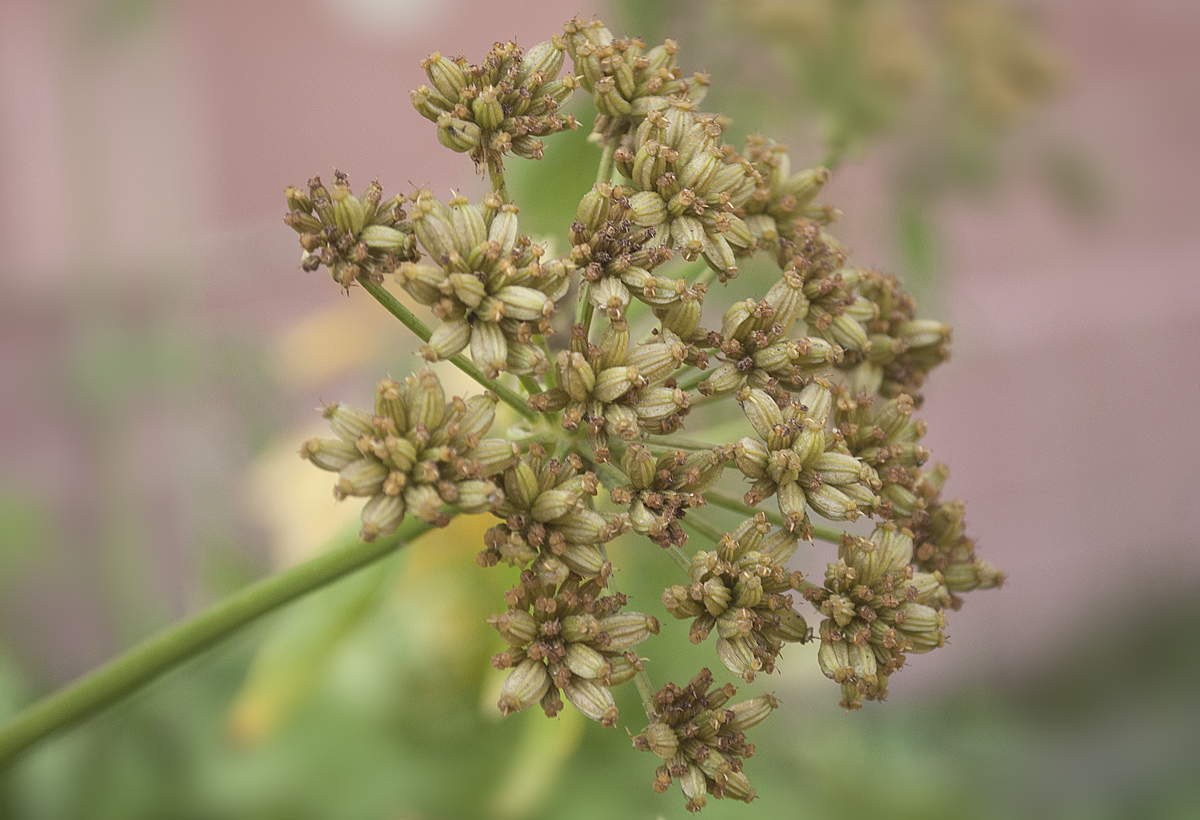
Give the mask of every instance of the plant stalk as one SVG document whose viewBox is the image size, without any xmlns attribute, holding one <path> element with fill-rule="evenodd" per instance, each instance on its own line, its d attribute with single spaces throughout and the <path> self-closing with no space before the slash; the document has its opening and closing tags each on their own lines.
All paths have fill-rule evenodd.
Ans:
<svg viewBox="0 0 1200 820">
<path fill-rule="evenodd" d="M 648 719 L 654 720 L 655 715 L 653 705 L 655 691 L 652 684 L 649 679 L 648 674 L 643 670 L 639 670 L 634 678 L 634 681 Z"/>
<path fill-rule="evenodd" d="M 27 749 L 52 734 L 71 727 L 126 697 L 264 615 L 379 560 L 431 529 L 431 525 L 409 516 L 395 534 L 369 543 L 354 539 L 293 568 L 257 582 L 213 604 L 208 609 L 155 635 L 65 688 L 24 709 L 0 728 L 0 769 Z"/>
<path fill-rule="evenodd" d="M 486 377 L 473 362 L 460 354 L 448 360 L 482 386 L 496 393 L 500 399 L 525 418 L 532 421 L 541 416 L 529 408 L 524 398 L 511 389 Z M 428 342 L 431 336 L 431 329 L 410 311 L 386 289 L 365 279 L 360 279 L 360 284 L 385 308 L 423 341 Z"/>
</svg>

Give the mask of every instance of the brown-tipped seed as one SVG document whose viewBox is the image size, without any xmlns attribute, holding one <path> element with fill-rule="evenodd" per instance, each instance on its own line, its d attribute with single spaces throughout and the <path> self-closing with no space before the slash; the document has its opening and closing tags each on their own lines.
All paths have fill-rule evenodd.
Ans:
<svg viewBox="0 0 1200 820">
<path fill-rule="evenodd" d="M 633 737 L 632 741 L 635 748 L 644 751 L 650 751 L 661 759 L 668 760 L 674 757 L 678 750 L 679 744 L 675 731 L 665 724 L 656 722 L 647 727 L 642 733 Z"/>
<path fill-rule="evenodd" d="M 498 704 L 501 713 L 507 715 L 527 708 L 539 702 L 550 687 L 551 681 L 545 665 L 542 661 L 526 658 L 505 678 Z"/>
<path fill-rule="evenodd" d="M 575 676 L 562 688 L 563 695 L 584 715 L 606 727 L 615 727 L 619 714 L 610 689 L 591 680 Z"/>
<path fill-rule="evenodd" d="M 636 647 L 650 636 L 658 634 L 660 627 L 658 620 L 652 616 L 634 612 L 624 612 L 602 618 L 599 622 L 600 629 L 609 637 L 610 642 L 605 646 L 608 651 L 622 651 Z"/>
</svg>

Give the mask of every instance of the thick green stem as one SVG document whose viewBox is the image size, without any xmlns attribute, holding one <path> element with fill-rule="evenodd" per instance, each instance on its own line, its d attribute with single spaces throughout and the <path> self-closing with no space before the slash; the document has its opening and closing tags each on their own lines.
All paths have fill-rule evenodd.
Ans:
<svg viewBox="0 0 1200 820">
<path fill-rule="evenodd" d="M 482 386 L 495 392 L 499 398 L 524 417 L 531 420 L 537 419 L 540 415 L 528 407 L 524 398 L 514 391 L 486 377 L 473 362 L 461 354 L 450 359 L 451 363 Z M 380 285 L 376 285 L 365 279 L 361 279 L 360 283 L 380 304 L 424 341 L 428 342 L 431 336 L 431 329 L 410 311 L 389 292 Z"/>
<path fill-rule="evenodd" d="M 300 565 L 263 580 L 229 596 L 199 614 L 147 640 L 78 681 L 23 710 L 0 729 L 0 768 L 31 746 L 55 732 L 73 726 L 127 696 L 250 623 L 276 609 L 383 558 L 429 530 L 432 526 L 409 516 L 395 534 L 369 543 L 355 539 Z"/>
<path fill-rule="evenodd" d="M 735 512 L 751 516 L 759 512 L 765 512 L 769 520 L 777 526 L 786 527 L 786 521 L 779 513 L 769 510 L 760 510 L 749 506 L 737 499 L 715 491 L 706 491 L 704 495 L 708 502 L 716 506 Z M 814 538 L 833 543 L 840 543 L 843 531 L 831 526 L 816 524 L 812 524 Z"/>
<path fill-rule="evenodd" d="M 616 148 L 616 144 L 614 140 L 608 140 L 604 142 L 601 159 L 598 168 L 596 179 L 597 184 L 611 182 L 614 169 L 614 156 Z"/>
<path fill-rule="evenodd" d="M 511 202 L 506 187 L 503 165 L 501 161 L 497 160 L 488 164 L 488 169 L 493 191 L 499 195 L 504 202 Z"/>
</svg>

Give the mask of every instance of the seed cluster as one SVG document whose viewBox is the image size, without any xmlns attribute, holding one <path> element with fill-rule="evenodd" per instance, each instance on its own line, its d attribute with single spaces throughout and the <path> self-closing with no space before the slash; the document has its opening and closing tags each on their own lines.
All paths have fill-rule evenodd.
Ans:
<svg viewBox="0 0 1200 820">
<path fill-rule="evenodd" d="M 628 508 L 632 529 L 662 547 L 685 545 L 687 537 L 680 523 L 688 510 L 704 506 L 706 502 L 703 493 L 719 481 L 728 457 L 723 448 L 695 451 L 689 455 L 681 450 L 667 452 L 655 459 L 649 447 L 635 442 L 628 446 L 622 458 L 622 469 L 630 483 L 612 489 L 610 495 L 613 503 Z"/>
<path fill-rule="evenodd" d="M 786 271 L 761 300 L 749 299 L 733 303 L 723 316 L 721 332 L 708 340 L 719 350 L 715 357 L 723 362 L 697 388 L 706 396 L 725 396 L 748 385 L 777 394 L 777 387 L 796 389 L 808 382 L 813 375 L 826 372 L 831 364 L 841 363 L 844 350 L 837 344 L 818 337 L 787 338 L 789 333 L 806 314 L 810 304 L 805 292 L 805 279 L 792 268 Z"/>
<path fill-rule="evenodd" d="M 586 21 L 578 17 L 564 24 L 567 48 L 584 89 L 592 95 L 597 112 L 593 131 L 609 140 L 618 139 L 651 112 L 667 108 L 674 99 L 686 98 L 697 104 L 702 100 L 709 84 L 708 76 L 698 73 L 685 80 L 676 62 L 678 44 L 668 38 L 663 44 L 647 49 L 645 42 L 637 38 L 617 38 L 598 20 Z"/>
<path fill-rule="evenodd" d="M 572 572 L 559 585 L 543 583 L 533 572 L 522 573 L 522 583 L 507 593 L 508 610 L 488 620 L 511 649 L 493 656 L 493 665 L 500 669 L 512 669 L 504 682 L 499 703 L 500 711 L 505 715 L 539 704 L 550 718 L 562 710 L 561 692 L 581 713 L 605 726 L 614 726 L 619 714 L 609 687 L 631 680 L 643 667 L 634 649 L 660 629 L 656 618 L 636 612 L 620 612 L 627 600 L 623 594 L 602 595 L 603 585 L 596 580 L 584 580 Z"/>
<path fill-rule="evenodd" d="M 906 653 L 924 653 L 945 644 L 945 618 L 938 605 L 944 587 L 942 575 L 915 571 L 912 561 L 912 534 L 887 523 L 878 525 L 869 539 L 844 535 L 837 562 L 827 566 L 824 595 L 813 595 L 826 619 L 821 623 L 818 661 L 824 674 L 842 686 L 843 708 L 860 709 L 863 700 L 882 700 L 887 696 L 887 679 L 904 665 Z"/>
<path fill-rule="evenodd" d="M 481 566 L 495 566 L 500 561 L 523 568 L 532 564 L 533 573 L 545 583 L 555 584 L 564 582 L 569 571 L 587 579 L 608 580 L 613 568 L 604 552 L 603 545 L 629 529 L 628 519 L 622 515 L 596 511 L 590 501 L 598 493 L 599 483 L 595 474 L 584 470 L 582 459 L 573 452 L 564 459 L 549 458 L 541 444 L 533 443 L 503 474 L 504 499 L 492 511 L 505 522 L 489 529 L 484 538 L 485 548 L 477 558 Z"/>
<path fill-rule="evenodd" d="M 629 199 L 637 224 L 658 229 L 653 240 L 681 253 L 690 262 L 702 255 L 723 282 L 737 274 L 736 254 L 747 254 L 754 248 L 755 239 L 739 212 L 762 181 L 751 163 L 730 146 L 720 142 L 722 122 L 719 116 L 698 112 L 693 101 L 674 96 L 666 109 L 650 111 L 634 132 L 626 134 L 614 155 L 618 170 L 631 181 L 635 194 Z"/>
<path fill-rule="evenodd" d="M 430 306 L 441 322 L 420 352 L 429 361 L 451 358 L 469 347 L 472 357 L 490 379 L 507 370 L 517 374 L 543 373 L 549 365 L 542 347 L 533 340 L 534 333 L 548 332 L 555 302 L 567 293 L 571 265 L 561 260 L 540 261 L 545 249 L 519 233 L 516 206 L 503 202 L 498 195 L 488 195 L 480 205 L 471 205 L 465 198 L 456 196 L 444 205 L 423 188 L 413 195 L 412 229 L 433 263 L 405 263 L 395 271 L 398 283 L 419 302 Z"/>
<path fill-rule="evenodd" d="M 320 468 L 339 473 L 334 492 L 339 499 L 351 496 L 368 497 L 362 513 L 362 538 L 368 541 L 394 532 L 408 512 L 431 524 L 444 526 L 450 518 L 441 506 L 448 503 L 463 512 L 485 512 L 494 508 L 504 496 L 491 477 L 515 462 L 519 451 L 505 439 L 483 439 L 494 421 L 496 396 L 487 394 L 447 402 L 440 381 L 432 371 L 423 370 L 401 382 L 384 378 L 377 385 L 374 415 L 340 404 L 327 405 L 324 414 L 338 438 L 330 439 L 310 438 L 299 453 Z"/>
<path fill-rule="evenodd" d="M 697 552 L 691 562 L 689 586 L 674 585 L 663 592 L 663 605 L 675 618 L 693 620 L 689 635 L 691 643 L 702 643 L 715 627 L 718 633 L 716 653 L 728 670 L 750 682 L 761 672 L 771 673 L 784 642 L 806 642 L 809 638 L 808 626 L 803 617 L 795 611 L 791 591 L 802 587 L 804 577 L 798 572 L 789 572 L 785 565 L 798 546 L 798 538 L 785 530 L 772 530 L 764 514 L 760 513 L 723 536 L 717 550 Z"/>
<path fill-rule="evenodd" d="M 706 793 L 718 799 L 729 797 L 750 803 L 756 795 L 742 771 L 742 760 L 755 754 L 754 746 L 745 741 L 745 731 L 762 722 L 778 704 L 772 695 L 763 695 L 725 707 L 737 690 L 731 683 L 711 691 L 713 680 L 711 672 L 705 667 L 684 688 L 669 683 L 655 694 L 652 703 L 652 723 L 632 740 L 635 748 L 653 753 L 665 762 L 657 769 L 653 787 L 656 792 L 663 793 L 668 790 L 673 779 L 677 779 L 686 799 L 686 809 L 695 813 L 706 805 Z"/>
<path fill-rule="evenodd" d="M 607 727 L 619 720 L 611 687 L 634 680 L 652 722 L 632 743 L 662 758 L 654 786 L 663 792 L 677 779 L 693 812 L 711 797 L 754 798 L 741 761 L 754 752 L 743 734 L 776 708 L 769 694 L 727 707 L 733 685 L 716 687 L 707 668 L 683 688 L 669 684 L 656 694 L 638 647 L 660 629 L 655 616 L 624 611 L 607 545 L 629 532 L 658 546 L 687 576 L 661 593 L 662 606 L 688 624 L 691 643 L 712 645 L 724 669 L 748 682 L 774 671 L 784 644 L 807 644 L 813 633 L 798 607 L 812 606 L 820 617 L 818 665 L 839 687 L 847 710 L 886 696 L 888 680 L 911 655 L 945 644 L 945 611 L 961 606 L 963 593 L 1000 585 L 1004 574 L 981 558 L 963 527 L 963 503 L 942 497 L 947 469 L 927 466 L 926 423 L 917 417 L 927 372 L 948 358 L 949 327 L 922 317 L 896 278 L 849 265 L 849 252 L 826 230 L 838 212 L 816 200 L 831 173 L 823 167 L 794 171 L 786 147 L 755 135 L 739 150 L 723 141 L 726 118 L 699 109 L 708 78 L 683 79 L 673 41 L 649 49 L 641 40 L 616 38 L 602 24 L 574 19 L 562 34 L 523 53 L 513 43 L 497 43 L 479 66 L 434 54 L 423 64 L 431 84 L 412 92 L 417 110 L 436 122 L 442 143 L 471 156 L 493 184 L 477 203 L 457 194 L 442 202 L 425 188 L 386 201 L 377 184 L 356 198 L 340 173 L 329 191 L 314 180 L 306 195 L 289 188 L 287 223 L 300 231 L 305 269 L 325 264 L 343 289 L 361 282 L 422 338 L 426 361 L 454 363 L 488 391 L 448 403 L 433 371 L 380 381 L 373 415 L 332 404 L 326 411 L 337 438 L 308 441 L 301 454 L 338 476 L 336 495 L 365 497 L 363 538 L 393 534 L 407 514 L 443 526 L 454 512 L 493 514 L 476 562 L 520 573 L 504 611 L 489 620 L 508 648 L 492 660 L 507 672 L 498 705 L 504 715 L 537 705 L 553 716 L 567 703 Z M 602 148 L 598 181 L 582 195 L 561 254 L 521 233 L 504 181 L 505 155 L 540 158 L 542 136 L 577 125 L 557 108 L 576 87 L 590 92 L 597 111 L 592 138 Z M 755 254 L 774 267 L 749 298 L 713 307 L 713 295 Z M 787 566 L 800 543 L 818 539 L 840 545 L 820 587 Z M 432 329 L 378 289 L 387 275 L 436 320 Z M 871 537 L 850 536 L 828 523 L 864 517 L 875 519 Z M 502 399 L 511 411 L 501 438 L 486 438 Z M 553 321 L 570 298 L 574 322 Z M 694 538 L 710 547 L 685 552 Z"/>
<path fill-rule="evenodd" d="M 436 52 L 421 63 L 433 87 L 424 84 L 411 92 L 412 104 L 421 115 L 436 123 L 441 144 L 457 152 L 467 153 L 480 168 L 496 169 L 502 164 L 503 156 L 510 152 L 524 158 L 539 159 L 543 152 L 542 136 L 577 128 L 579 124 L 573 116 L 556 113 L 580 85 L 573 75 L 559 76 L 564 60 L 564 44 L 561 36 L 534 46 L 525 54 L 514 42 L 496 43 L 479 66 L 460 58 L 450 59 Z"/>
<path fill-rule="evenodd" d="M 653 269 L 674 256 L 670 247 L 649 244 L 657 233 L 655 228 L 638 226 L 635 220 L 626 188 L 600 182 L 582 198 L 570 235 L 572 246 L 571 259 L 582 271 L 583 278 L 590 283 L 588 298 L 592 305 L 613 320 L 620 320 L 633 297 L 658 309 L 665 310 L 683 301 L 699 304 L 707 289 L 704 285 L 690 286 L 683 279 L 666 279 L 651 274 Z"/>
<path fill-rule="evenodd" d="M 687 356 L 687 346 L 669 330 L 653 334 L 641 344 L 631 347 L 628 323 L 621 320 L 610 323 L 598 345 L 587 343 L 585 326 L 573 325 L 569 346 L 556 357 L 557 386 L 530 398 L 529 406 L 541 412 L 561 412 L 560 427 L 571 432 L 584 427 L 594 460 L 603 463 L 610 460 L 610 435 L 630 442 L 644 434 L 666 434 L 678 430 L 690 406 L 690 396 L 667 377 L 683 364 Z"/>
<path fill-rule="evenodd" d="M 833 403 L 829 383 L 819 378 L 805 386 L 796 399 L 782 397 L 784 406 L 764 391 L 746 387 L 736 396 L 759 438 L 743 438 L 734 447 L 736 466 L 755 483 L 746 494 L 746 503 L 752 507 L 774 494 L 787 528 L 810 538 L 811 526 L 807 509 L 811 508 L 828 520 L 855 520 L 865 512 L 874 512 L 880 504 L 876 492 L 882 484 L 872 468 L 848 452 L 839 432 L 826 429 Z"/>
<path fill-rule="evenodd" d="M 286 191 L 289 212 L 284 222 L 298 232 L 303 252 L 300 265 L 309 272 L 324 264 L 337 284 L 347 290 L 362 276 L 377 285 L 401 263 L 417 258 L 416 242 L 402 206 L 403 197 L 397 196 L 384 202 L 382 187 L 374 181 L 361 196 L 354 196 L 345 175 L 336 171 L 331 189 L 325 187 L 318 176 L 309 181 L 307 194 L 290 186 Z"/>
</svg>

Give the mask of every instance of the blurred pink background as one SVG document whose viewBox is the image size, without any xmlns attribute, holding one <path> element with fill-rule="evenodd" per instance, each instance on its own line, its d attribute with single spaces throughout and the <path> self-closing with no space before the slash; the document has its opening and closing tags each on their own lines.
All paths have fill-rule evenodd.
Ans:
<svg viewBox="0 0 1200 820">
<path fill-rule="evenodd" d="M 381 363 L 359 361 L 364 376 L 296 376 L 271 365 L 295 342 L 294 326 L 343 298 L 323 274 L 302 274 L 294 234 L 282 224 L 283 188 L 339 167 L 359 186 L 377 177 L 389 193 L 427 182 L 439 193 L 480 188 L 468 161 L 441 148 L 408 102 L 408 91 L 424 80 L 418 61 L 435 49 L 477 57 L 501 35 L 527 45 L 550 36 L 573 14 L 606 12 L 563 2 L 324 0 L 105 4 L 9 0 L 0 7 L 0 440 L 0 490 L 16 510 L 40 509 L 47 528 L 31 550 L 1 564 L 3 635 L 51 682 L 76 676 L 143 632 L 133 624 L 167 621 L 200 607 L 214 544 L 260 570 L 270 549 L 270 523 L 254 511 L 245 486 L 259 452 L 311 417 L 318 398 L 365 396 Z M 997 195 L 943 202 L 940 309 L 955 328 L 955 358 L 932 378 L 926 410 L 934 456 L 951 464 L 950 494 L 967 498 L 968 523 L 984 555 L 1010 573 L 1004 591 L 974 594 L 949 623 L 953 647 L 915 662 L 895 695 L 1029 670 L 1103 614 L 1137 613 L 1122 591 L 1152 589 L 1163 596 L 1194 595 L 1200 578 L 1200 507 L 1190 497 L 1200 478 L 1200 446 L 1191 418 L 1197 396 L 1200 302 L 1200 159 L 1200 5 L 1172 1 L 1062 0 L 1032 4 L 1069 69 L 1069 82 L 1040 118 L 1101 168 L 1110 206 L 1101 222 L 1079 221 L 1054 205 L 1030 175 L 1008 180 Z M 846 213 L 836 229 L 860 264 L 892 269 L 898 264 L 875 192 L 884 181 L 883 164 L 869 159 L 840 168 L 825 198 Z M 705 68 L 684 41 L 684 67 Z"/>
</svg>

